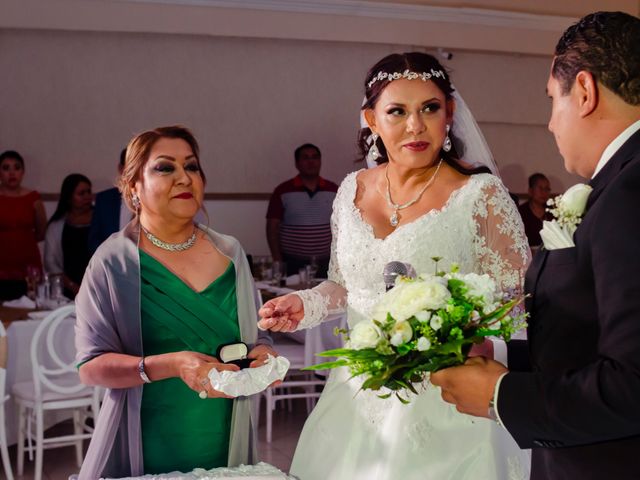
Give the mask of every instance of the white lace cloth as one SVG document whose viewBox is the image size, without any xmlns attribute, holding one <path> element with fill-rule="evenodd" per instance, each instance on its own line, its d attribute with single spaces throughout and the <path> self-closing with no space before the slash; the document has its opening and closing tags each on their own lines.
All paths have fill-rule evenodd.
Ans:
<svg viewBox="0 0 640 480">
<path fill-rule="evenodd" d="M 305 480 L 344 479 L 366 480 L 418 479 L 459 480 L 496 479 L 523 480 L 529 478 L 529 454 L 519 449 L 507 432 L 492 421 L 459 414 L 454 407 L 443 402 L 438 389 L 428 384 L 422 385 L 420 395 L 413 398 L 410 405 L 403 405 L 395 399 L 382 400 L 372 391 L 357 392 L 362 381 L 350 379 L 347 369 L 334 370 L 319 402 L 306 423 L 294 457 L 291 473 Z M 408 262 L 419 272 L 432 272 L 436 268 L 432 257 L 442 257 L 438 267 L 445 270 L 455 261 L 463 272 L 487 273 L 493 277 L 504 291 L 519 293 L 530 255 L 521 220 L 515 205 L 498 178 L 488 174 L 473 175 L 463 187 L 454 191 L 442 209 L 429 212 L 411 223 L 400 226 L 384 239 L 375 238 L 372 227 L 364 222 L 354 203 L 357 186 L 356 171 L 345 178 L 335 199 L 332 220 L 333 244 L 328 281 L 311 290 L 298 292 L 304 303 L 305 317 L 298 328 L 309 328 L 346 309 L 349 327 L 370 316 L 372 309 L 386 289 L 381 274 L 389 261 Z"/>
<path fill-rule="evenodd" d="M 146 475 L 139 477 L 129 477 L 120 480 L 200 480 L 219 479 L 266 480 L 296 480 L 275 467 L 265 463 L 261 462 L 256 465 L 241 465 L 237 467 L 231 468 L 222 467 L 208 470 L 196 468 L 192 472 L 188 473 L 173 472 L 160 475 Z"/>
</svg>

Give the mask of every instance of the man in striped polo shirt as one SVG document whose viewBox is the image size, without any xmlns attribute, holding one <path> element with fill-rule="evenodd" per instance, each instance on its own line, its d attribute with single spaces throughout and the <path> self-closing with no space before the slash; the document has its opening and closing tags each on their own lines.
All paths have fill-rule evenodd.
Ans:
<svg viewBox="0 0 640 480">
<path fill-rule="evenodd" d="M 310 263 L 313 256 L 318 266 L 318 276 L 326 277 L 330 254 L 331 239 L 330 220 L 333 202 L 338 188 L 336 184 L 320 177 L 321 153 L 318 147 L 312 144 L 304 144 L 297 148 L 294 153 L 296 170 L 300 173 L 295 177 L 279 185 L 272 194 L 267 211 L 267 237 L 273 260 L 286 262 L 288 274 L 298 273 L 298 269 Z"/>
</svg>

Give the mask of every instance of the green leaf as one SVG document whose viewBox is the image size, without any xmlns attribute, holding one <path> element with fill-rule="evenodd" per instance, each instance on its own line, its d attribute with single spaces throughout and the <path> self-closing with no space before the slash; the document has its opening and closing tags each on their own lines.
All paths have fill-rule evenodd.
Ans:
<svg viewBox="0 0 640 480">
<path fill-rule="evenodd" d="M 404 399 L 397 391 L 395 394 L 398 400 L 402 403 L 406 405 L 408 405 L 410 403 L 409 400 Z"/>
<path fill-rule="evenodd" d="M 310 371 L 330 369 L 336 368 L 338 367 L 349 366 L 350 362 L 344 358 L 339 360 L 330 362 L 326 362 L 302 368 L 301 370 Z"/>
</svg>

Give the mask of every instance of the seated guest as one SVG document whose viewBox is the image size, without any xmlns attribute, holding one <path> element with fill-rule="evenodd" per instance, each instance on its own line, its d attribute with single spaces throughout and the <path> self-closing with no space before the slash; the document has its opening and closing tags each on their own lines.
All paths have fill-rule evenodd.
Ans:
<svg viewBox="0 0 640 480">
<path fill-rule="evenodd" d="M 41 260 L 37 242 L 43 240 L 46 228 L 46 214 L 38 192 L 22 186 L 25 169 L 23 157 L 17 151 L 5 151 L 0 156 L 0 300 L 19 298 L 27 292 L 26 280 L 28 267 L 41 271 Z"/>
<path fill-rule="evenodd" d="M 194 219 L 203 202 L 205 178 L 199 159 L 199 147 L 191 132 L 182 126 L 156 128 L 138 135 L 128 145 L 124 169 L 119 184 L 123 199 L 134 214 L 134 218 L 123 230 L 105 240 L 91 259 L 77 299 L 76 343 L 80 377 L 85 384 L 106 387 L 107 391 L 79 479 L 114 478 L 152 474 L 255 463 L 257 459 L 250 414 L 250 398 L 230 398 L 212 388 L 208 375 L 210 370 L 238 370 L 235 365 L 223 364 L 213 356 L 220 345 L 242 341 L 250 345 L 251 368 L 262 365 L 269 354 L 275 355 L 268 338 L 257 338 L 257 305 L 253 281 L 244 251 L 235 239 L 195 223 Z"/>
<path fill-rule="evenodd" d="M 543 225 L 543 220 L 552 220 L 553 216 L 546 210 L 551 191 L 550 184 L 546 176 L 541 173 L 535 173 L 528 178 L 528 187 L 529 200 L 518 207 L 519 212 L 522 218 L 529 244 L 532 247 L 538 247 L 543 243 L 539 233 Z"/>
<path fill-rule="evenodd" d="M 97 193 L 89 233 L 89 248 L 91 256 L 101 243 L 113 233 L 122 229 L 131 219 L 131 213 L 124 202 L 122 202 L 120 192 L 116 186 Z M 120 158 L 118 166 L 118 171 L 121 176 L 125 161 L 126 149 L 123 149 L 120 154 Z"/>
<path fill-rule="evenodd" d="M 44 258 L 45 270 L 50 274 L 63 274 L 64 295 L 72 299 L 76 296 L 90 257 L 88 246 L 88 236 L 92 215 L 92 200 L 91 182 L 84 174 L 69 174 L 63 181 L 57 207 L 48 224 L 45 239 Z"/>
<path fill-rule="evenodd" d="M 299 175 L 277 186 L 270 199 L 267 214 L 267 237 L 272 256 L 274 261 L 283 261 L 287 263 L 288 274 L 297 273 L 299 268 L 309 264 L 314 260 L 318 266 L 318 276 L 326 277 L 330 254 L 331 244 L 330 220 L 333 202 L 338 188 L 336 184 L 320 177 L 321 153 L 318 147 L 312 144 L 303 144 L 294 151 L 295 165 Z"/>
</svg>

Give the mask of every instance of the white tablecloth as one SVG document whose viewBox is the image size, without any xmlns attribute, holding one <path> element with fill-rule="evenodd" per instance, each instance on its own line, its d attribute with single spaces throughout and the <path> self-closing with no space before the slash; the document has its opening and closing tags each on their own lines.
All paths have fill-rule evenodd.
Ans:
<svg viewBox="0 0 640 480">
<path fill-rule="evenodd" d="M 32 366 L 30 358 L 30 344 L 36 330 L 43 320 L 19 320 L 11 323 L 7 329 L 8 353 L 6 384 L 6 393 L 11 395 L 13 383 L 32 381 Z M 5 404 L 5 416 L 7 439 L 9 445 L 16 443 L 17 439 L 18 409 L 12 396 Z M 63 359 L 71 358 L 74 354 L 75 350 L 73 334 L 64 336 L 60 335 L 54 336 L 54 342 Z M 44 414 L 45 429 L 73 416 L 71 411 L 49 411 Z M 69 320 L 72 326 L 73 320 Z"/>
</svg>

